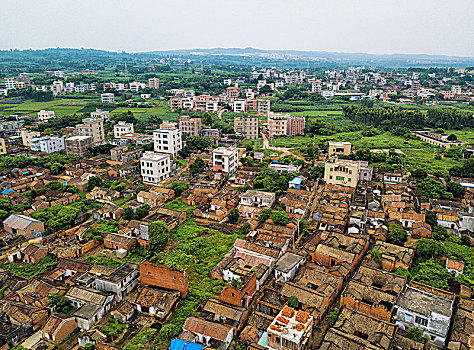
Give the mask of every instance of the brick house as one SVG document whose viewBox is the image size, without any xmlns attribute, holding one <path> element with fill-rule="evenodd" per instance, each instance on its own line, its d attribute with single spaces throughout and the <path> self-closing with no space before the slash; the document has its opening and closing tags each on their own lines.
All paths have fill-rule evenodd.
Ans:
<svg viewBox="0 0 474 350">
<path fill-rule="evenodd" d="M 340 305 L 345 306 L 389 323 L 394 312 L 396 302 L 406 283 L 406 278 L 378 269 L 371 268 L 366 266 L 360 266 L 347 285 L 340 298 Z"/>
<path fill-rule="evenodd" d="M 32 243 L 27 246 L 23 251 L 24 261 L 30 263 L 37 263 L 42 259 L 46 257 L 48 253 L 48 249 L 46 246 L 42 246 L 38 244 L 34 244 Z"/>
<path fill-rule="evenodd" d="M 414 249 L 403 247 L 385 242 L 377 240 L 372 250 L 380 253 L 382 261 L 380 264 L 371 259 L 371 255 L 369 253 L 364 261 L 364 265 L 369 266 L 376 268 L 381 268 L 386 271 L 391 272 L 400 267 L 406 269 L 410 267 L 414 258 Z"/>
<path fill-rule="evenodd" d="M 8 218 L 3 221 L 3 224 L 5 231 L 12 235 L 20 235 L 28 237 L 41 237 L 45 229 L 43 222 L 27 216 L 19 214 L 11 214 Z"/>
<path fill-rule="evenodd" d="M 313 262 L 329 267 L 335 266 L 344 263 L 350 264 L 352 271 L 356 268 L 362 259 L 369 246 L 369 242 L 367 238 L 356 238 L 337 233 L 332 233 L 326 240 L 322 241 L 315 247 L 311 245 L 307 251 Z"/>
<path fill-rule="evenodd" d="M 185 271 L 180 271 L 175 269 L 171 269 L 164 265 L 156 265 L 146 261 L 139 264 L 140 272 L 140 282 L 141 286 L 153 286 L 170 290 L 176 290 L 180 292 L 181 298 L 185 298 L 189 291 L 188 279 Z"/>
<path fill-rule="evenodd" d="M 180 298 L 180 292 L 172 290 L 165 290 L 149 286 L 139 287 L 139 291 L 134 303 L 138 311 L 154 316 L 161 320 L 165 320 L 167 316 L 171 313 L 172 309 L 178 302 Z"/>
<path fill-rule="evenodd" d="M 119 249 L 124 249 L 128 251 L 137 244 L 137 239 L 133 237 L 118 234 L 114 233 L 110 233 L 105 236 L 104 241 L 104 247 L 110 249 L 118 250 Z"/>
<path fill-rule="evenodd" d="M 55 344 L 59 344 L 63 342 L 76 328 L 76 322 L 74 317 L 64 314 L 52 314 L 41 330 L 42 337 L 46 339 L 50 340 Z"/>
</svg>

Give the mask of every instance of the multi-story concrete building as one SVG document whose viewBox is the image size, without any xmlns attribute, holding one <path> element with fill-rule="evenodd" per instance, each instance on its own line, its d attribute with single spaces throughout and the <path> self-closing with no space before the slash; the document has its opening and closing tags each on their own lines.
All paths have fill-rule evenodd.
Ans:
<svg viewBox="0 0 474 350">
<path fill-rule="evenodd" d="M 287 119 L 287 135 L 289 136 L 293 136 L 304 135 L 305 122 L 305 118 L 304 116 L 298 117 L 292 116 L 288 116 Z"/>
<path fill-rule="evenodd" d="M 0 138 L 0 155 L 6 155 L 7 153 L 5 141 L 3 138 Z"/>
<path fill-rule="evenodd" d="M 223 147 L 220 147 L 213 150 L 213 170 L 218 170 L 222 171 L 226 173 L 233 173 L 237 170 L 238 166 L 239 159 L 238 150 L 236 147 L 231 147 L 227 148 Z"/>
<path fill-rule="evenodd" d="M 114 126 L 114 138 L 118 138 L 124 134 L 134 133 L 134 127 L 133 123 L 127 123 L 124 121 L 120 121 L 115 125 Z"/>
<path fill-rule="evenodd" d="M 151 152 L 145 152 L 140 159 L 141 171 L 142 178 L 144 183 L 151 184 L 157 184 L 169 177 L 171 170 L 171 159 L 169 154 L 162 154 Z"/>
<path fill-rule="evenodd" d="M 100 118 L 104 120 L 105 121 L 109 121 L 109 111 L 105 110 L 98 109 L 97 108 L 95 112 L 91 112 L 91 118 L 96 119 L 100 119 Z"/>
<path fill-rule="evenodd" d="M 149 78 L 148 81 L 148 87 L 152 89 L 159 89 L 159 79 L 155 77 L 153 78 Z"/>
<path fill-rule="evenodd" d="M 31 141 L 32 139 L 40 137 L 41 135 L 39 131 L 29 131 L 26 129 L 21 129 L 22 144 L 27 147 L 30 147 Z"/>
<path fill-rule="evenodd" d="M 5 81 L 6 88 L 7 90 L 16 89 L 16 83 L 15 78 L 6 78 Z"/>
<path fill-rule="evenodd" d="M 82 120 L 83 124 L 76 125 L 76 131 L 79 136 L 92 136 L 92 141 L 94 146 L 102 144 L 105 140 L 105 136 L 103 124 L 103 119 L 86 118 Z"/>
<path fill-rule="evenodd" d="M 176 123 L 169 123 L 165 122 L 160 125 L 160 129 L 154 130 L 153 134 L 154 142 L 154 148 L 155 152 L 164 153 L 170 154 L 174 158 L 182 148 L 182 133 L 177 127 Z"/>
<path fill-rule="evenodd" d="M 55 112 L 53 111 L 40 110 L 37 115 L 38 117 L 38 122 L 41 123 L 47 122 L 50 120 L 55 118 Z"/>
<path fill-rule="evenodd" d="M 85 157 L 89 148 L 93 146 L 93 141 L 91 136 L 75 136 L 65 139 L 66 154 L 69 156 L 81 157 Z"/>
<path fill-rule="evenodd" d="M 245 112 L 246 105 L 246 101 L 244 100 L 235 100 L 233 104 L 233 112 L 236 113 L 241 113 Z"/>
<path fill-rule="evenodd" d="M 357 162 L 346 160 L 330 159 L 325 165 L 324 181 L 329 184 L 356 187 L 358 181 L 360 164 Z"/>
<path fill-rule="evenodd" d="M 101 102 L 104 103 L 115 103 L 115 98 L 113 93 L 102 93 L 101 96 Z"/>
<path fill-rule="evenodd" d="M 281 136 L 286 135 L 287 127 L 287 115 L 277 114 L 270 114 L 267 119 L 267 121 L 269 137 L 272 138 L 276 136 Z"/>
<path fill-rule="evenodd" d="M 349 155 L 351 152 L 352 146 L 350 142 L 337 142 L 329 141 L 328 146 L 328 154 L 329 156 L 340 155 Z"/>
<path fill-rule="evenodd" d="M 36 151 L 40 151 L 46 153 L 51 153 L 59 151 L 65 149 L 65 141 L 63 137 L 53 136 L 42 136 L 44 137 L 35 138 L 31 140 L 30 146 L 31 150 Z"/>
<path fill-rule="evenodd" d="M 267 117 L 270 113 L 270 100 L 266 99 L 259 99 L 257 105 L 257 113 L 260 115 L 267 115 Z"/>
<path fill-rule="evenodd" d="M 191 136 L 199 136 L 202 124 L 202 119 L 200 118 L 192 118 L 189 116 L 184 115 L 179 117 L 178 121 L 179 125 L 179 129 L 182 133 L 186 133 Z"/>
<path fill-rule="evenodd" d="M 239 133 L 246 137 L 248 139 L 257 139 L 259 136 L 259 120 L 258 116 L 245 116 L 241 117 L 234 117 L 234 132 Z"/>
<path fill-rule="evenodd" d="M 448 292 L 415 282 L 411 282 L 409 286 L 407 285 L 405 289 L 396 302 L 396 313 L 395 318 L 397 326 L 402 329 L 413 327 L 419 328 L 437 347 L 444 348 L 450 324 L 451 318 L 453 314 L 454 302 L 455 297 L 453 293 Z"/>
<path fill-rule="evenodd" d="M 64 86 L 63 81 L 59 80 L 58 81 L 54 81 L 52 85 L 52 90 L 54 95 L 56 95 L 61 94 L 64 90 Z"/>
<path fill-rule="evenodd" d="M 269 349 L 282 350 L 300 350 L 309 349 L 311 341 L 313 325 L 313 317 L 308 313 L 302 310 L 296 311 L 292 308 L 286 305 L 285 305 L 267 329 L 267 346 Z"/>
<path fill-rule="evenodd" d="M 239 93 L 239 88 L 235 86 L 231 87 L 228 87 L 227 90 L 227 97 L 229 100 L 233 100 L 238 99 Z"/>
</svg>

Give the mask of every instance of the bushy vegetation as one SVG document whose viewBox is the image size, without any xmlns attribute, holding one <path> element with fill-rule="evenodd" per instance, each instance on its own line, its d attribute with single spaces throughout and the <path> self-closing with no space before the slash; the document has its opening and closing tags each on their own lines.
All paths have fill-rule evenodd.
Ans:
<svg viewBox="0 0 474 350">
<path fill-rule="evenodd" d="M 122 262 L 111 257 L 107 256 L 89 256 L 83 260 L 85 260 L 85 261 L 96 264 L 112 267 L 117 267 L 123 264 L 122 263 Z"/>
<path fill-rule="evenodd" d="M 37 263 L 23 264 L 14 263 L 4 264 L 0 267 L 5 270 L 13 273 L 18 276 L 26 278 L 30 278 L 43 273 L 47 270 L 53 267 L 57 264 L 57 260 L 53 256 L 48 255 Z"/>
<path fill-rule="evenodd" d="M 112 341 L 120 336 L 126 328 L 126 324 L 121 323 L 116 319 L 109 317 L 108 323 L 104 325 L 101 329 L 102 333 L 104 333 L 107 337 L 109 341 Z"/>
</svg>

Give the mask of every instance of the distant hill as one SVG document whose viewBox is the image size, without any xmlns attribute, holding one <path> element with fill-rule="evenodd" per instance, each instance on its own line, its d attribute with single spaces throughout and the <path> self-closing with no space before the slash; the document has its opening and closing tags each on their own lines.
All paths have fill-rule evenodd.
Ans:
<svg viewBox="0 0 474 350">
<path fill-rule="evenodd" d="M 281 59 L 289 59 L 310 60 L 333 61 L 341 63 L 375 64 L 403 66 L 431 66 L 470 66 L 474 65 L 474 57 L 467 57 L 440 55 L 416 54 L 382 54 L 352 53 L 317 51 L 285 50 L 265 50 L 248 47 L 246 48 L 220 48 L 198 49 L 161 50 L 146 52 L 150 54 L 173 55 L 179 55 L 183 56 L 192 55 L 200 55 L 204 56 L 209 55 L 226 55 L 254 57 Z"/>
</svg>

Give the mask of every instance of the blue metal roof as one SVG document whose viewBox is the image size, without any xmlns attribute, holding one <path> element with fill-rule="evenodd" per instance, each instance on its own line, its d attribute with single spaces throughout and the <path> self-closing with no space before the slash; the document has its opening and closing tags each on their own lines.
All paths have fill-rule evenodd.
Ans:
<svg viewBox="0 0 474 350">
<path fill-rule="evenodd" d="M 169 350 L 203 350 L 205 346 L 189 341 L 185 341 L 181 339 L 172 339 L 171 342 Z"/>
</svg>

